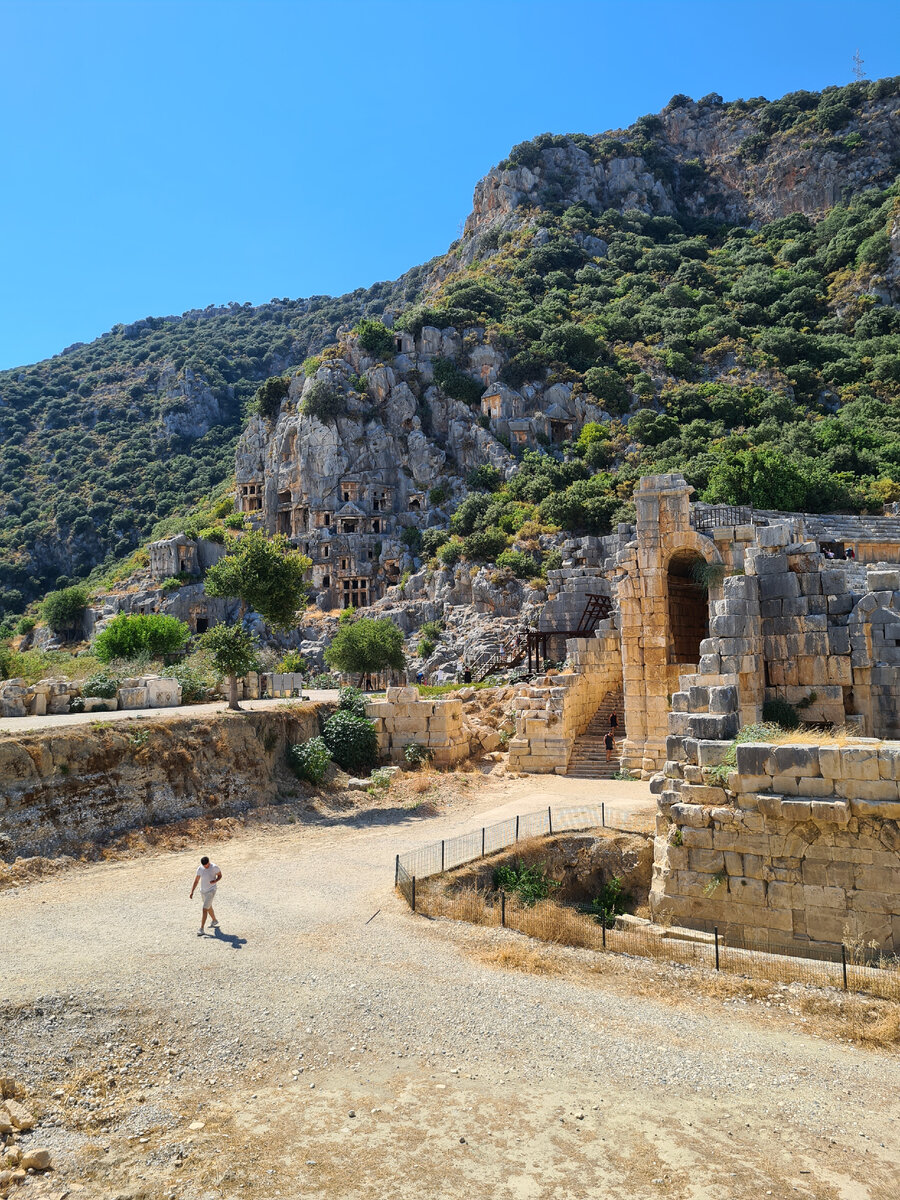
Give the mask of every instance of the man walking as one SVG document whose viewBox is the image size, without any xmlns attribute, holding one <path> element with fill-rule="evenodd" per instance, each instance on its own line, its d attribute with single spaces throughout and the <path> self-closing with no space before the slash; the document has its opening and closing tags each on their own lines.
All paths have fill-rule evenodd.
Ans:
<svg viewBox="0 0 900 1200">
<path fill-rule="evenodd" d="M 615 739 L 612 727 L 606 734 L 604 740 L 606 752 L 606 762 L 609 763 L 615 750 Z"/>
<path fill-rule="evenodd" d="M 203 855 L 189 895 L 191 899 L 199 882 L 201 892 L 202 908 L 201 924 L 197 936 L 203 935 L 207 916 L 211 917 L 211 929 L 217 929 L 219 925 L 212 907 L 219 881 L 222 877 L 222 872 L 216 864 L 211 863 L 209 857 Z"/>
</svg>

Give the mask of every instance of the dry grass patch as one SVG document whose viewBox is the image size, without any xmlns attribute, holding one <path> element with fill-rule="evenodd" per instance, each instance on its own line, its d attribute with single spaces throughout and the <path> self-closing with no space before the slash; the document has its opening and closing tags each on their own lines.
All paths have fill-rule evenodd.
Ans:
<svg viewBox="0 0 900 1200">
<path fill-rule="evenodd" d="M 545 976 L 569 976 L 586 974 L 585 969 L 566 961 L 549 950 L 542 950 L 519 941 L 515 941 L 498 947 L 476 951 L 472 957 L 485 965 Z"/>
</svg>

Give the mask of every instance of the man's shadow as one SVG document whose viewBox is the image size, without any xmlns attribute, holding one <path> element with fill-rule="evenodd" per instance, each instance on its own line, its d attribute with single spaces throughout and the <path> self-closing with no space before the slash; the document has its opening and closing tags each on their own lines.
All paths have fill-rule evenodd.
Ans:
<svg viewBox="0 0 900 1200">
<path fill-rule="evenodd" d="M 215 928 L 213 932 L 216 939 L 229 944 L 233 949 L 238 950 L 247 943 L 247 938 L 242 938 L 237 935 L 229 935 L 222 932 L 220 928 Z"/>
</svg>

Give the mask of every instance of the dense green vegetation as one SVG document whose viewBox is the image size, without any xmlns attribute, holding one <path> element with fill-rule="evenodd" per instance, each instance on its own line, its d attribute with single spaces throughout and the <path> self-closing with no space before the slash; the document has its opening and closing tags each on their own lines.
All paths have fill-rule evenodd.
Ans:
<svg viewBox="0 0 900 1200">
<path fill-rule="evenodd" d="M 190 639 L 192 633 L 186 623 L 174 617 L 163 614 L 127 614 L 121 613 L 111 620 L 104 630 L 96 638 L 92 648 L 94 656 L 103 664 L 118 659 L 134 659 L 141 656 L 166 658 L 179 654 Z"/>
<path fill-rule="evenodd" d="M 152 317 L 114 328 L 91 344 L 78 344 L 50 360 L 0 373 L 0 615 L 21 613 L 30 600 L 85 577 L 100 563 L 108 568 L 147 540 L 159 520 L 183 513 L 233 473 L 235 443 L 247 411 L 253 407 L 269 416 L 278 409 L 280 379 L 333 340 L 340 325 L 416 297 L 427 263 L 393 283 L 381 283 L 338 298 L 284 299 L 255 307 L 237 304 L 186 313 L 180 317 Z"/>
<path fill-rule="evenodd" d="M 535 224 L 547 234 L 536 240 L 533 227 L 502 237 L 497 253 L 447 277 L 426 308 L 417 304 L 402 317 L 403 324 L 465 322 L 485 325 L 487 339 L 510 355 L 500 375 L 513 387 L 530 380 L 568 382 L 607 411 L 609 421 L 589 423 L 569 445 L 523 451 L 517 473 L 503 484 L 490 467 L 469 474 L 471 493 L 450 522 L 455 537 L 432 549 L 443 563 L 493 557 L 528 523 L 601 534 L 629 515 L 628 500 L 641 473 L 681 470 L 707 501 L 792 510 L 880 510 L 884 502 L 900 498 L 900 312 L 873 291 L 888 253 L 888 230 L 900 210 L 900 183 L 837 206 L 817 225 L 799 214 L 774 221 L 758 229 L 706 225 L 633 211 L 593 213 L 581 203 L 556 216 L 536 213 Z M 578 233 L 604 239 L 608 256 L 592 261 L 575 239 Z"/>
</svg>

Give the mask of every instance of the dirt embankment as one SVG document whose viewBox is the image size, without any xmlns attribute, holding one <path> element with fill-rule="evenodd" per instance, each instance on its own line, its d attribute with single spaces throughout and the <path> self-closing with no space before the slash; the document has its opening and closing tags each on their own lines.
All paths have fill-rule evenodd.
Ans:
<svg viewBox="0 0 900 1200">
<path fill-rule="evenodd" d="M 274 711 L 156 720 L 148 719 L 114 725 L 102 722 L 63 731 L 49 730 L 19 737 L 0 737 L 0 861 L 20 856 L 58 854 L 84 842 L 143 825 L 208 814 L 224 815 L 271 803 L 296 792 L 296 782 L 286 766 L 286 747 L 318 734 L 318 704 L 311 703 Z"/>
<path fill-rule="evenodd" d="M 647 836 L 605 830 L 589 833 L 567 834 L 554 837 L 532 838 L 475 864 L 470 864 L 448 875 L 450 890 L 473 888 L 484 891 L 491 889 L 494 870 L 500 865 L 520 861 L 530 866 L 540 866 L 545 869 L 548 877 L 560 886 L 554 897 L 563 902 L 591 901 L 614 876 L 619 878 L 624 892 L 629 894 L 632 906 L 646 904 L 652 875 L 653 839 Z"/>
</svg>

